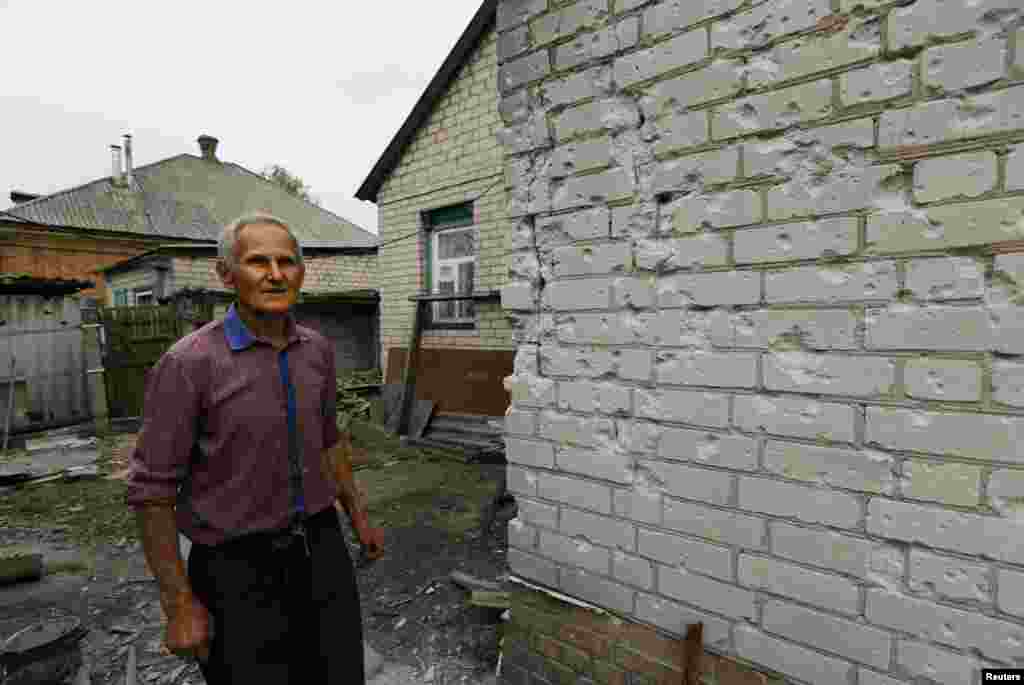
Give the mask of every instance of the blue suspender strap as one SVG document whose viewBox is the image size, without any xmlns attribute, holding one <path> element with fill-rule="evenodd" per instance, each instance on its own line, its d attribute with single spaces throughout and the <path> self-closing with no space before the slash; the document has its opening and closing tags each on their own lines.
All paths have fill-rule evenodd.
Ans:
<svg viewBox="0 0 1024 685">
<path fill-rule="evenodd" d="M 286 392 L 287 407 L 288 451 L 289 469 L 289 484 L 291 507 L 291 520 L 300 521 L 305 518 L 305 510 L 301 447 L 298 434 L 296 415 L 296 398 L 295 389 L 290 379 L 287 350 L 282 350 L 279 354 L 279 364 L 282 384 Z"/>
</svg>

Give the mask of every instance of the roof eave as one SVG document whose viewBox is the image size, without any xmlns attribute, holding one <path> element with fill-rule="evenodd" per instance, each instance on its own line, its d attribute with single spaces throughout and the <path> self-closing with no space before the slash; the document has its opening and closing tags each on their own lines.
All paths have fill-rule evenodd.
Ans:
<svg viewBox="0 0 1024 685">
<path fill-rule="evenodd" d="M 441 97 L 457 74 L 467 56 L 472 53 L 487 30 L 495 23 L 497 0 L 485 0 L 431 81 L 405 121 L 354 196 L 358 199 L 376 203 L 379 192 L 386 178 L 397 164 L 402 154 L 432 110 L 437 100 Z"/>
</svg>

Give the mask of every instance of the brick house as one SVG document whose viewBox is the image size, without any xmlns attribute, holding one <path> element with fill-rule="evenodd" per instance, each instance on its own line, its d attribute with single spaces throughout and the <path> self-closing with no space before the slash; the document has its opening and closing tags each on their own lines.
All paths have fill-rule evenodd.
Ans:
<svg viewBox="0 0 1024 685">
<path fill-rule="evenodd" d="M 484 2 L 399 130 L 356 193 L 357 198 L 376 203 L 379 209 L 381 324 L 382 355 L 388 382 L 400 381 L 412 327 L 414 306 L 409 298 L 424 293 L 477 292 L 483 296 L 474 301 L 435 303 L 429 306 L 429 319 L 421 341 L 416 396 L 433 400 L 442 412 L 502 416 L 509 401 L 501 380 L 511 372 L 514 346 L 511 327 L 494 296 L 506 279 L 511 232 L 505 218 L 508 199 L 504 186 L 502 152 L 496 136 L 501 125 L 497 107 L 497 48 L 494 27 L 495 1 Z"/>
</svg>

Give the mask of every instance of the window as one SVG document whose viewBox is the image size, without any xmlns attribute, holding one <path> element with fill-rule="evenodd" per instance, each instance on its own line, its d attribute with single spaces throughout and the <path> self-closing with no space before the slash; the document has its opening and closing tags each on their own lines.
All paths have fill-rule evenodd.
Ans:
<svg viewBox="0 0 1024 685">
<path fill-rule="evenodd" d="M 115 307 L 128 305 L 128 293 L 127 289 L 120 288 L 122 289 L 115 289 L 113 292 L 113 303 Z"/>
<path fill-rule="evenodd" d="M 429 288 L 432 293 L 443 294 L 455 294 L 472 293 L 475 289 L 475 277 L 478 254 L 478 231 L 473 225 L 473 210 L 471 202 L 433 210 L 427 213 L 426 222 L 429 233 L 428 239 Z M 432 325 L 436 327 L 453 328 L 469 328 L 475 325 L 475 303 L 471 300 L 436 302 L 432 307 Z"/>
<path fill-rule="evenodd" d="M 138 306 L 151 305 L 155 304 L 152 289 L 135 290 L 135 305 Z"/>
</svg>

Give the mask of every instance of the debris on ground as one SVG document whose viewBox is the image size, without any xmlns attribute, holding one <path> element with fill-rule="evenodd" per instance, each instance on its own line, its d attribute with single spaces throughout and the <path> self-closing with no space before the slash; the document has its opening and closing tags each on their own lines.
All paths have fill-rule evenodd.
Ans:
<svg viewBox="0 0 1024 685">
<path fill-rule="evenodd" d="M 357 370 L 339 373 L 337 380 L 337 409 L 339 418 L 344 417 L 355 419 L 370 420 L 371 402 L 366 396 L 367 392 L 377 389 L 381 382 L 381 372 L 377 369 L 359 371 Z"/>
<path fill-rule="evenodd" d="M 481 579 L 459 570 L 455 570 L 450 575 L 450 580 L 466 589 L 473 590 L 500 591 L 501 587 L 498 583 Z"/>
<path fill-rule="evenodd" d="M 18 582 L 32 581 L 40 579 L 43 574 L 43 555 L 13 548 L 0 549 L 0 586 L 6 585 Z"/>
</svg>

